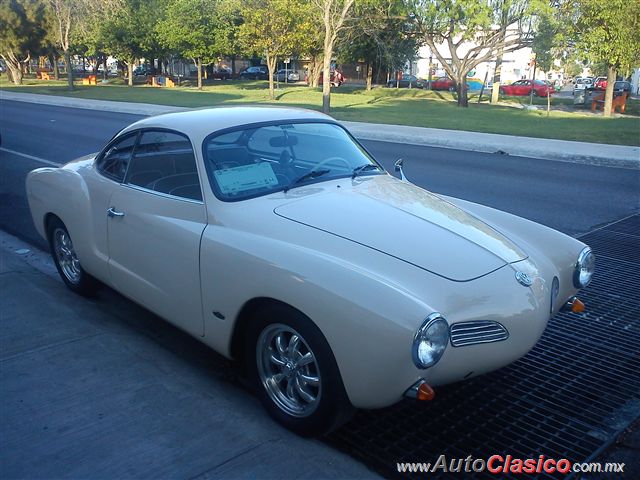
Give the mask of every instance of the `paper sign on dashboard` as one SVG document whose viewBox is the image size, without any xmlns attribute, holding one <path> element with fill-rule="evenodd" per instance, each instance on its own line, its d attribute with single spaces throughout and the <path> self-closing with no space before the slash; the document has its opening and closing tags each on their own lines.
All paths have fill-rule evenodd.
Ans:
<svg viewBox="0 0 640 480">
<path fill-rule="evenodd" d="M 217 183 L 222 193 L 227 194 L 233 194 L 244 191 L 278 185 L 278 181 L 274 172 L 271 166 L 268 162 L 262 162 L 260 163 L 219 170 L 214 172 Z"/>
</svg>

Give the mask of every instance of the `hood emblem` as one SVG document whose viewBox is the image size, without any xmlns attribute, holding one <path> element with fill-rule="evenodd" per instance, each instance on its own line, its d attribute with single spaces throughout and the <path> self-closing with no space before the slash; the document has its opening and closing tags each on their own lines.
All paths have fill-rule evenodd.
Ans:
<svg viewBox="0 0 640 480">
<path fill-rule="evenodd" d="M 522 285 L 526 287 L 528 287 L 532 285 L 533 281 L 531 277 L 527 274 L 525 272 L 517 271 L 515 275 L 517 281 Z"/>
</svg>

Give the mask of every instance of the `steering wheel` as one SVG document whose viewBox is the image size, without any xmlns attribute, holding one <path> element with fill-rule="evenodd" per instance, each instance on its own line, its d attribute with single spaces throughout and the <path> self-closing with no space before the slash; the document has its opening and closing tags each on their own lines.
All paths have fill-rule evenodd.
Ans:
<svg viewBox="0 0 640 480">
<path fill-rule="evenodd" d="M 338 161 L 344 163 L 348 171 L 352 171 L 352 167 L 351 165 L 348 161 L 341 157 L 336 156 L 332 156 L 325 159 L 321 161 L 315 166 L 314 166 L 312 170 L 316 171 L 320 170 L 323 166 L 333 161 Z"/>
</svg>

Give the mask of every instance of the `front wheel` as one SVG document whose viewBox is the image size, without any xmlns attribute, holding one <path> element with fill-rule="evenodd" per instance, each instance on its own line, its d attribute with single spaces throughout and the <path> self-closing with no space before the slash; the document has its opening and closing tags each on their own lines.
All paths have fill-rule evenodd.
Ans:
<svg viewBox="0 0 640 480">
<path fill-rule="evenodd" d="M 255 387 L 260 401 L 273 418 L 287 428 L 303 436 L 321 435 L 336 429 L 350 418 L 353 410 L 345 391 L 337 365 L 330 346 L 316 325 L 300 312 L 283 305 L 272 305 L 260 311 L 252 323 L 245 347 L 245 360 L 251 383 Z"/>
<path fill-rule="evenodd" d="M 97 280 L 86 272 L 82 267 L 76 253 L 72 240 L 66 227 L 60 219 L 55 217 L 49 222 L 48 231 L 49 245 L 55 265 L 61 278 L 68 288 L 81 295 L 88 296 L 94 293 L 98 284 Z"/>
</svg>

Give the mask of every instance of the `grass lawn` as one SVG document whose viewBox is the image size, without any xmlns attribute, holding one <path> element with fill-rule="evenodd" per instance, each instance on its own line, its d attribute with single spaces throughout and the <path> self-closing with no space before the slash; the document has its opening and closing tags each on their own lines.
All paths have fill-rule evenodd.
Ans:
<svg viewBox="0 0 640 480">
<path fill-rule="evenodd" d="M 332 116 L 341 120 L 407 125 L 591 142 L 640 146 L 640 101 L 631 99 L 627 104 L 627 114 L 608 118 L 579 109 L 573 112 L 572 98 L 552 98 L 552 107 L 556 108 L 548 118 L 545 110 L 528 110 L 515 107 L 522 102 L 528 104 L 528 97 L 509 97 L 502 99 L 500 105 L 489 105 L 486 92 L 481 103 L 477 103 L 478 94 L 470 93 L 469 109 L 458 108 L 452 93 L 419 90 L 376 88 L 368 92 L 362 87 L 342 86 L 331 91 Z M 276 101 L 269 101 L 267 82 L 212 81 L 200 91 L 190 85 L 168 89 L 137 85 L 132 88 L 125 86 L 119 78 L 97 86 L 76 85 L 76 91 L 68 92 L 65 81 L 44 81 L 26 78 L 23 86 L 16 87 L 8 83 L 5 77 L 0 77 L 0 88 L 10 91 L 58 95 L 80 98 L 197 107 L 248 103 L 296 106 L 320 110 L 322 99 L 321 89 L 310 89 L 302 85 L 287 86 L 276 91 Z M 546 109 L 546 99 L 534 98 L 534 104 Z"/>
</svg>

